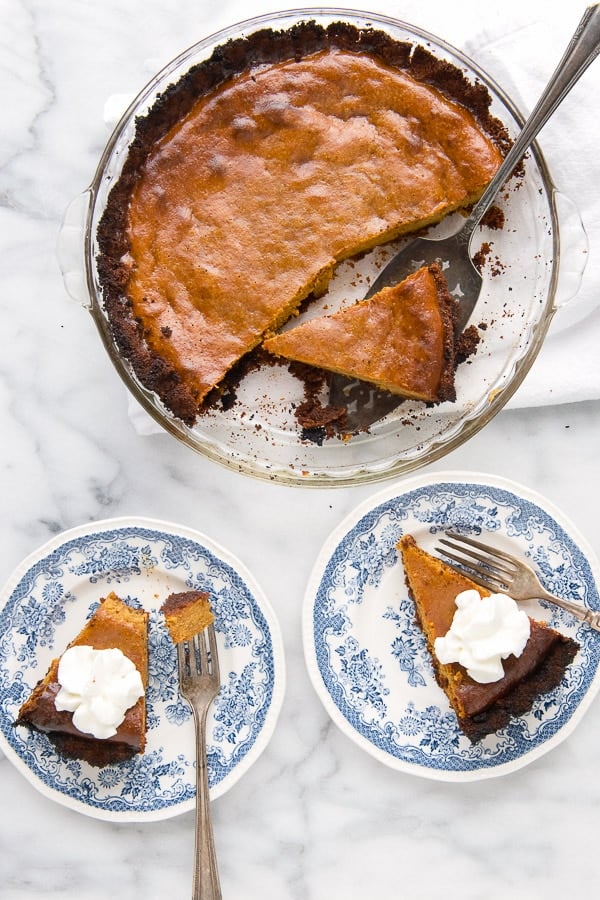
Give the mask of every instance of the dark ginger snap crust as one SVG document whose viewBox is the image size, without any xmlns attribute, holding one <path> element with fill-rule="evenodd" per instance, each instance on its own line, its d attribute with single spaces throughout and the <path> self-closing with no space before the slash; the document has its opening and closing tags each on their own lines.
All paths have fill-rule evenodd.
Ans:
<svg viewBox="0 0 600 900">
<path fill-rule="evenodd" d="M 439 401 L 456 401 L 456 392 L 454 379 L 457 361 L 456 356 L 455 330 L 458 313 L 457 301 L 448 293 L 446 281 L 438 264 L 434 264 L 429 267 L 430 274 L 434 277 L 436 283 L 440 310 L 444 327 L 444 366 L 438 391 Z"/>
<path fill-rule="evenodd" d="M 129 198 L 148 154 L 173 125 L 188 113 L 197 100 L 237 75 L 254 66 L 301 58 L 328 48 L 368 53 L 389 65 L 406 71 L 414 78 L 435 87 L 448 98 L 467 107 L 503 154 L 511 143 L 506 129 L 490 112 L 491 97 L 483 84 L 470 82 L 461 70 L 451 63 L 436 57 L 422 46 L 396 40 L 380 30 L 368 28 L 362 29 L 345 22 L 335 22 L 326 27 L 308 20 L 283 31 L 262 29 L 246 37 L 233 39 L 216 48 L 208 59 L 194 66 L 177 82 L 169 86 L 157 99 L 147 114 L 137 120 L 135 137 L 132 141 L 120 176 L 112 190 L 97 230 L 98 247 L 97 266 L 104 304 L 114 342 L 122 358 L 130 362 L 141 385 L 158 395 L 176 418 L 191 426 L 202 411 L 220 402 L 221 392 L 213 390 L 200 407 L 194 392 L 182 382 L 176 370 L 155 354 L 147 342 L 143 325 L 134 315 L 126 293 L 129 275 L 128 261 L 127 213 Z"/>
<path fill-rule="evenodd" d="M 113 742 L 109 744 L 104 744 L 100 741 L 58 732 L 47 732 L 46 737 L 54 745 L 61 756 L 76 760 L 84 760 L 91 766 L 99 768 L 124 762 L 135 756 L 138 751 L 125 743 Z"/>
<path fill-rule="evenodd" d="M 575 641 L 563 635 L 558 635 L 549 653 L 532 673 L 505 696 L 500 698 L 489 708 L 467 719 L 460 719 L 461 728 L 473 744 L 487 735 L 506 727 L 513 718 L 526 714 L 540 695 L 548 693 L 560 684 L 566 668 L 573 660 L 579 648 Z"/>
</svg>

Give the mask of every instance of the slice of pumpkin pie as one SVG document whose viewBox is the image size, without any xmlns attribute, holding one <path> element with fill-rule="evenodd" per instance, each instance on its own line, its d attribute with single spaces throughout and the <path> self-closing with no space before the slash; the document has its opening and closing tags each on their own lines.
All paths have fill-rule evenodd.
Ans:
<svg viewBox="0 0 600 900">
<path fill-rule="evenodd" d="M 263 347 L 279 356 L 374 384 L 377 388 L 407 397 L 434 403 L 445 400 L 454 400 L 455 345 L 454 330 L 456 303 L 448 293 L 440 267 L 436 264 L 419 270 L 398 284 L 384 289 L 370 297 L 330 315 L 317 317 L 266 340 Z"/>
<path fill-rule="evenodd" d="M 415 604 L 417 621 L 425 636 L 438 684 L 446 694 L 463 732 L 474 742 L 506 726 L 513 717 L 526 714 L 540 696 L 554 689 L 561 681 L 579 648 L 579 643 L 545 624 L 520 613 L 526 624 L 526 635 L 520 632 L 524 622 L 511 622 L 510 626 L 517 638 L 517 652 L 509 652 L 510 648 L 491 626 L 502 627 L 501 617 L 490 608 L 494 598 L 489 592 L 418 546 L 411 535 L 404 535 L 398 543 L 409 593 Z M 480 640 L 479 647 L 493 645 L 495 663 L 501 665 L 497 673 L 490 671 L 490 657 L 465 647 L 463 624 L 462 637 L 453 640 L 448 638 L 457 614 L 457 599 L 462 597 L 466 605 L 473 604 L 476 611 L 471 615 L 470 630 L 475 630 L 472 616 L 480 614 L 476 607 L 481 606 L 484 621 L 476 626 Z M 472 670 L 454 659 L 460 657 L 460 644 L 473 666 Z M 494 595 L 504 601 L 511 599 L 501 595 Z"/>
<path fill-rule="evenodd" d="M 148 613 L 141 609 L 132 608 L 111 592 L 103 600 L 76 637 L 70 642 L 63 654 L 52 661 L 47 673 L 37 684 L 21 707 L 15 724 L 45 733 L 61 755 L 86 761 L 93 766 L 103 766 L 121 762 L 143 752 L 146 744 L 146 707 L 145 692 L 148 682 Z"/>
</svg>

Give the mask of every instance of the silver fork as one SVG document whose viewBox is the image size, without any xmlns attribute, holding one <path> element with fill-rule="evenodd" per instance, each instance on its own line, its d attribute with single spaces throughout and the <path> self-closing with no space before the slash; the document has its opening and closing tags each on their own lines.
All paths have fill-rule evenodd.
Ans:
<svg viewBox="0 0 600 900">
<path fill-rule="evenodd" d="M 192 900 L 221 900 L 221 891 L 214 842 L 210 805 L 206 752 L 206 724 L 208 708 L 220 690 L 219 664 L 214 626 L 210 624 L 207 628 L 194 636 L 192 640 L 177 643 L 177 651 L 180 692 L 192 707 L 195 727 L 196 749 L 196 799 L 194 863 Z"/>
<path fill-rule="evenodd" d="M 449 563 L 454 570 L 466 575 L 474 582 L 492 592 L 509 594 L 515 601 L 531 599 L 544 599 L 568 611 L 594 629 L 600 632 L 600 612 L 594 612 L 581 605 L 556 596 L 545 590 L 533 569 L 521 560 L 503 551 L 472 538 L 448 531 L 445 538 L 438 539 L 445 546 L 436 548 L 438 552 L 460 564 L 461 570 Z"/>
</svg>

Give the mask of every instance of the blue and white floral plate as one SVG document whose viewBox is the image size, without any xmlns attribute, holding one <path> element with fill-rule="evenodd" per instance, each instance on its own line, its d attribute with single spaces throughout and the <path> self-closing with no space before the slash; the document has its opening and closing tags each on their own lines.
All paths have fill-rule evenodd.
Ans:
<svg viewBox="0 0 600 900">
<path fill-rule="evenodd" d="M 414 607 L 408 595 L 396 543 L 403 534 L 411 533 L 419 545 L 433 554 L 438 535 L 448 529 L 489 539 L 502 549 L 530 558 L 549 590 L 599 610 L 600 569 L 595 556 L 571 523 L 545 500 L 524 487 L 491 476 L 452 472 L 406 480 L 360 505 L 330 536 L 317 560 L 307 588 L 303 613 L 303 632 L 306 661 L 315 689 L 335 724 L 364 750 L 394 769 L 438 780 L 467 781 L 501 775 L 526 765 L 554 747 L 572 731 L 600 688 L 600 635 L 565 612 L 538 601 L 527 601 L 526 611 L 578 640 L 582 647 L 558 688 L 539 699 L 529 714 L 512 721 L 508 727 L 474 745 L 462 734 L 444 693 L 437 686 L 423 636 L 414 619 Z"/>
<path fill-rule="evenodd" d="M 247 770 L 265 748 L 273 732 L 283 698 L 285 674 L 282 644 L 276 617 L 258 585 L 237 559 L 204 535 L 174 524 L 138 518 L 109 520 L 75 528 L 56 537 L 18 566 L 0 596 L 0 748 L 38 790 L 60 803 L 96 818 L 129 821 L 165 819 L 195 807 L 195 745 L 191 709 L 179 695 L 175 651 L 158 608 L 170 592 L 193 588 L 209 591 L 217 629 L 222 687 L 208 714 L 207 733 L 209 780 L 212 799 L 226 792 Z M 61 759 L 45 736 L 13 725 L 18 710 L 39 678 L 44 676 L 51 661 L 79 631 L 103 595 L 113 590 L 126 602 L 149 610 L 149 666 L 147 746 L 145 752 L 126 763 L 97 769 L 82 762 Z"/>
</svg>

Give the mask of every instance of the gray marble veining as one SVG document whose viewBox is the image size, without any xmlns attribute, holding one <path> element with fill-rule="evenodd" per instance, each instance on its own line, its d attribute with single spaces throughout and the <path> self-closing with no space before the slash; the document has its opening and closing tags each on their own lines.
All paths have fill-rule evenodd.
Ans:
<svg viewBox="0 0 600 900">
<path fill-rule="evenodd" d="M 279 722 L 269 746 L 243 779 L 213 804 L 214 825 L 224 897 L 234 900 L 315 900 L 407 897 L 413 900 L 590 896 L 597 878 L 595 849 L 600 792 L 597 774 L 600 702 L 594 703 L 574 733 L 549 754 L 507 777 L 468 784 L 443 784 L 394 772 L 363 753 L 333 726 L 311 687 L 303 658 L 300 622 L 304 589 L 319 548 L 332 530 L 373 488 L 305 491 L 259 482 L 217 466 L 161 434 L 142 437 L 131 427 L 125 390 L 111 366 L 87 313 L 67 296 L 56 260 L 56 239 L 65 208 L 89 183 L 108 133 L 102 114 L 108 96 L 137 91 L 157 68 L 194 41 L 240 19 L 277 8 L 277 4 L 165 2 L 0 0 L 0 90 L 2 117 L 0 148 L 0 299 L 2 322 L 0 363 L 1 581 L 24 558 L 52 535 L 77 524 L 113 516 L 142 515 L 183 523 L 206 533 L 240 557 L 264 589 L 280 621 L 286 651 L 287 690 Z M 600 554 L 597 523 L 600 434 L 600 374 L 597 350 L 600 333 L 600 216 L 597 108 L 600 69 L 592 67 L 540 141 L 556 184 L 577 204 L 589 237 L 590 253 L 571 324 L 562 328 L 559 313 L 551 336 L 511 406 L 465 445 L 431 467 L 432 471 L 461 469 L 502 475 L 533 488 L 563 510 Z M 149 824 L 108 823 L 77 814 L 40 795 L 6 759 L 0 757 L 0 896 L 9 900 L 49 896 L 78 899 L 187 897 L 191 891 L 193 814 Z M 535 100 L 583 9 L 511 2 L 498 6 L 382 2 L 370 8 L 416 23 L 466 50 L 528 108 Z"/>
</svg>

